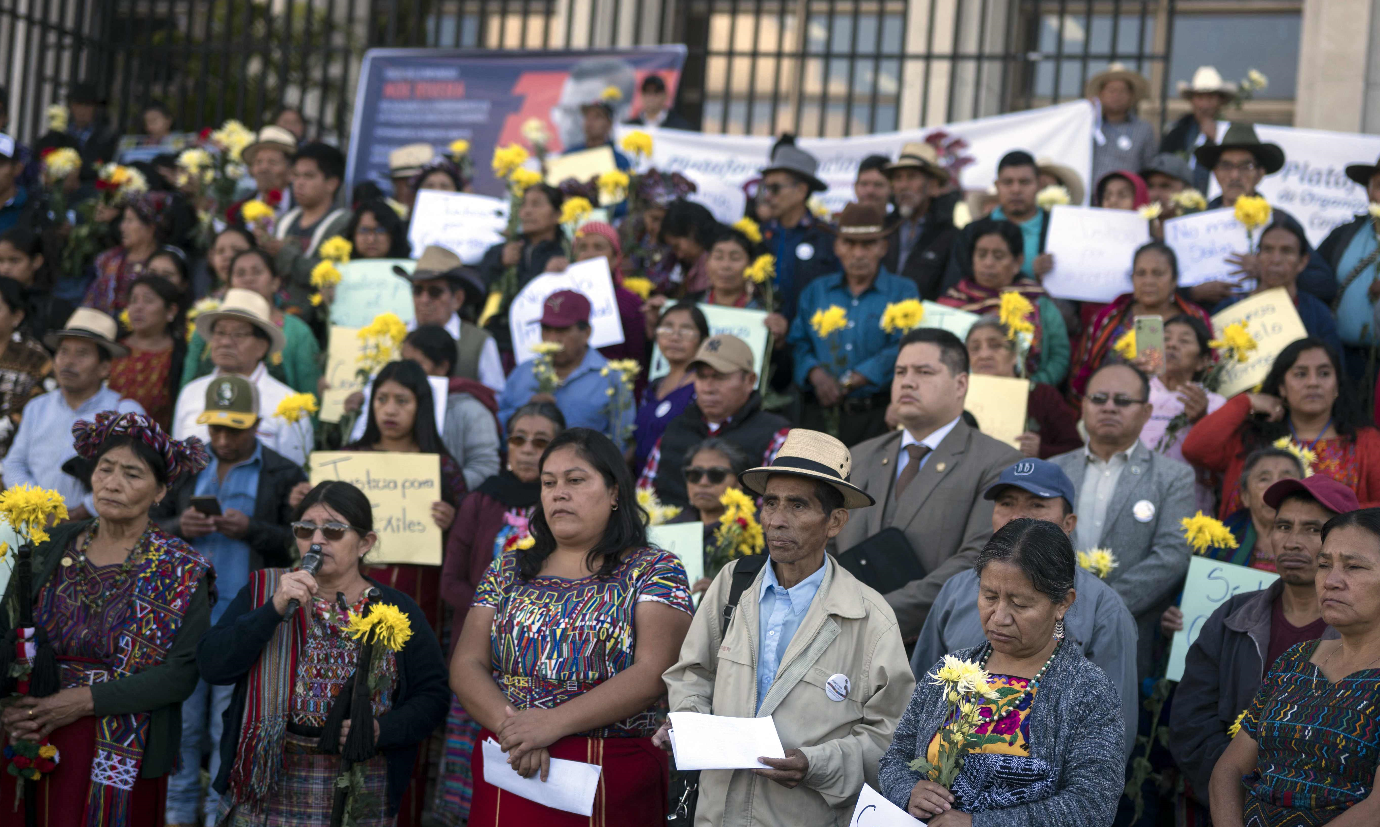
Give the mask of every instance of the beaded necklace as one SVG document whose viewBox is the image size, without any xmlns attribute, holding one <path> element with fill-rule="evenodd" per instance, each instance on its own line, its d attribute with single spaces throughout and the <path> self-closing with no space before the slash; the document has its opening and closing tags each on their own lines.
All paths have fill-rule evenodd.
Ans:
<svg viewBox="0 0 1380 827">
<path fill-rule="evenodd" d="M 102 607 L 104 601 L 98 601 L 96 596 L 90 595 L 86 587 L 90 567 L 86 552 L 97 533 L 98 523 L 93 525 L 84 535 L 75 553 L 66 553 L 60 561 L 64 569 L 75 564 L 79 567 L 75 574 L 77 599 L 89 609 L 95 610 Z M 100 590 L 98 596 L 104 596 L 107 592 L 116 593 L 122 591 L 132 568 L 145 558 L 144 548 L 155 524 L 150 520 L 144 531 L 119 566 L 118 571 L 109 588 Z"/>
<path fill-rule="evenodd" d="M 1064 639 L 1060 638 L 1046 661 L 1028 683 L 1024 692 L 1013 708 L 1019 708 L 1028 701 L 1033 702 L 1033 698 L 1042 677 L 1064 643 Z M 987 643 L 978 665 L 986 671 L 986 665 L 993 651 L 992 645 Z"/>
</svg>

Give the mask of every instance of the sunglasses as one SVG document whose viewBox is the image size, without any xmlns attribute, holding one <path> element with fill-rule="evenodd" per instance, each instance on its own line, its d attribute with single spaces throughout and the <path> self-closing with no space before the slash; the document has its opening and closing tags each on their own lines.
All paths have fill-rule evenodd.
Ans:
<svg viewBox="0 0 1380 827">
<path fill-rule="evenodd" d="M 515 448 L 522 448 L 530 442 L 534 449 L 540 451 L 544 450 L 550 443 L 549 439 L 542 437 L 534 437 L 530 438 L 520 435 L 513 435 L 508 437 L 508 444 Z"/>
<path fill-rule="evenodd" d="M 319 528 L 326 541 L 335 542 L 341 540 L 348 531 L 354 530 L 353 526 L 345 523 L 332 521 L 320 525 L 308 522 L 293 522 L 291 526 L 294 536 L 299 539 L 306 540 L 312 539 Z"/>
<path fill-rule="evenodd" d="M 1147 400 L 1139 399 L 1135 399 L 1122 394 L 1118 394 L 1112 396 L 1105 392 L 1099 392 L 1089 395 L 1087 398 L 1090 403 L 1099 407 L 1106 404 L 1110 400 L 1117 408 L 1125 408 L 1135 404 L 1142 404 Z"/>
<path fill-rule="evenodd" d="M 412 289 L 412 293 L 415 298 L 425 294 L 432 300 L 439 300 L 445 297 L 449 292 L 446 288 L 438 285 L 413 285 Z"/>
<path fill-rule="evenodd" d="M 712 485 L 720 485 L 732 473 L 732 469 L 724 467 L 717 467 L 703 468 L 692 466 L 683 469 L 683 476 L 688 484 L 699 484 L 702 478 L 707 478 L 708 483 Z"/>
</svg>

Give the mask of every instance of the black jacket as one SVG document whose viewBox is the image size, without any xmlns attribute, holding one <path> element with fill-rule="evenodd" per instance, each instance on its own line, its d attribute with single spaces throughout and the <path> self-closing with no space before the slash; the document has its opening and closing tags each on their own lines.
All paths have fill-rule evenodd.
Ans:
<svg viewBox="0 0 1380 827">
<path fill-rule="evenodd" d="M 680 415 L 669 423 L 658 443 L 660 451 L 654 486 L 658 499 L 665 504 L 673 504 L 684 508 L 689 506 L 683 471 L 686 452 L 709 436 L 709 429 L 697 404 L 692 402 Z M 754 391 L 742 408 L 722 426 L 715 435 L 741 448 L 754 466 L 765 463 L 761 461 L 775 434 L 792 424 L 785 417 L 762 410 L 760 393 Z"/>
<path fill-rule="evenodd" d="M 697 131 L 691 123 L 673 109 L 667 112 L 666 116 L 658 128 L 691 131 Z M 628 125 L 646 126 L 646 121 L 643 114 L 637 116 L 624 122 Z"/>
<path fill-rule="evenodd" d="M 445 720 L 451 695 L 447 682 L 447 668 L 438 640 L 419 607 L 405 594 L 371 580 L 381 591 L 381 602 L 393 604 L 409 617 L 413 636 L 397 655 L 398 684 L 391 711 L 378 718 L 379 734 L 375 749 L 387 759 L 387 813 L 395 816 L 410 778 L 418 747 Z M 217 624 L 202 639 L 197 650 L 197 662 L 203 679 L 213 685 L 234 685 L 233 697 L 223 716 L 224 731 L 220 743 L 220 768 L 212 787 L 224 796 L 239 745 L 251 670 L 275 632 L 284 624 L 271 601 L 252 609 L 251 584 L 242 588 Z"/>
<path fill-rule="evenodd" d="M 251 547 L 250 571 L 271 567 L 289 566 L 294 558 L 294 547 L 290 526 L 293 510 L 288 504 L 288 497 L 293 487 L 308 480 L 303 468 L 262 445 L 262 466 L 260 470 L 254 512 L 250 515 L 248 532 L 243 540 Z M 178 479 L 160 505 L 153 510 L 152 517 L 165 532 L 181 538 L 180 515 L 188 508 L 196 486 L 196 476 Z"/>
<path fill-rule="evenodd" d="M 943 293 L 944 277 L 955 241 L 959 236 L 959 231 L 952 225 L 951 214 L 941 217 L 932 208 L 926 217 L 925 224 L 907 258 L 904 272 L 897 269 L 900 253 L 901 234 L 898 228 L 888 238 L 888 251 L 883 261 L 884 268 L 916 282 L 921 299 L 934 301 Z M 901 221 L 899 214 L 893 212 L 888 215 L 886 225 L 890 227 L 898 227 Z"/>
<path fill-rule="evenodd" d="M 1309 244 L 1309 263 L 1297 278 L 1297 287 L 1321 300 L 1330 307 L 1335 296 L 1338 284 L 1334 268 Z M 1289 212 L 1277 206 L 1272 205 L 1272 221 L 1291 222 L 1302 230 L 1303 225 Z M 1223 207 L 1223 199 L 1220 195 L 1210 201 L 1207 208 L 1211 210 Z"/>
<path fill-rule="evenodd" d="M 971 253 L 974 241 L 973 236 L 974 228 L 979 223 L 976 219 L 961 230 L 953 242 L 940 293 L 942 295 L 972 273 Z M 1043 215 L 1039 245 L 1039 252 L 1044 253 L 1050 224 L 1048 211 L 1041 211 Z"/>
</svg>

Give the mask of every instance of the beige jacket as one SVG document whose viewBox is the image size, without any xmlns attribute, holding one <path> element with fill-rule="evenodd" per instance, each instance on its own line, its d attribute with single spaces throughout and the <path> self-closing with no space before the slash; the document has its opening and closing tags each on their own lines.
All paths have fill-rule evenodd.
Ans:
<svg viewBox="0 0 1380 827">
<path fill-rule="evenodd" d="M 725 636 L 720 627 L 736 563 L 725 567 L 706 593 L 682 647 L 679 661 L 664 674 L 672 711 L 691 711 L 733 717 L 772 716 L 785 749 L 800 748 L 810 763 L 804 783 L 791 790 L 746 770 L 701 772 L 696 827 L 746 827 L 847 825 L 864 781 L 876 787 L 878 763 L 909 700 L 915 684 L 892 610 L 881 596 L 827 557 L 825 577 L 785 655 L 760 711 L 756 711 L 759 601 L 764 573 L 743 594 Z M 835 703 L 826 695 L 826 682 L 835 674 L 846 675 L 850 684 L 846 699 Z"/>
</svg>

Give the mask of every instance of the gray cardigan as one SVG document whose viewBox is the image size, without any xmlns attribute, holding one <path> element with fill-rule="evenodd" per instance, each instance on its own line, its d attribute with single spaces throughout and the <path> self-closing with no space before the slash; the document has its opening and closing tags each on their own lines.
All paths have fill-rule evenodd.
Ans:
<svg viewBox="0 0 1380 827">
<path fill-rule="evenodd" d="M 1085 659 L 1076 646 L 1062 645 L 1041 680 L 1030 714 L 1031 756 L 1045 760 L 1057 772 L 1057 793 L 1048 799 L 1019 806 L 971 814 L 974 827 L 1106 827 L 1112 823 L 1124 784 L 1124 729 L 1118 692 L 1099 667 Z M 927 677 L 920 680 L 894 735 L 892 744 L 880 762 L 878 776 L 882 794 L 904 810 L 920 775 L 906 765 L 917 756 L 924 756 L 948 709 L 941 688 Z M 953 653 L 962 659 L 977 659 L 982 646 Z"/>
</svg>

